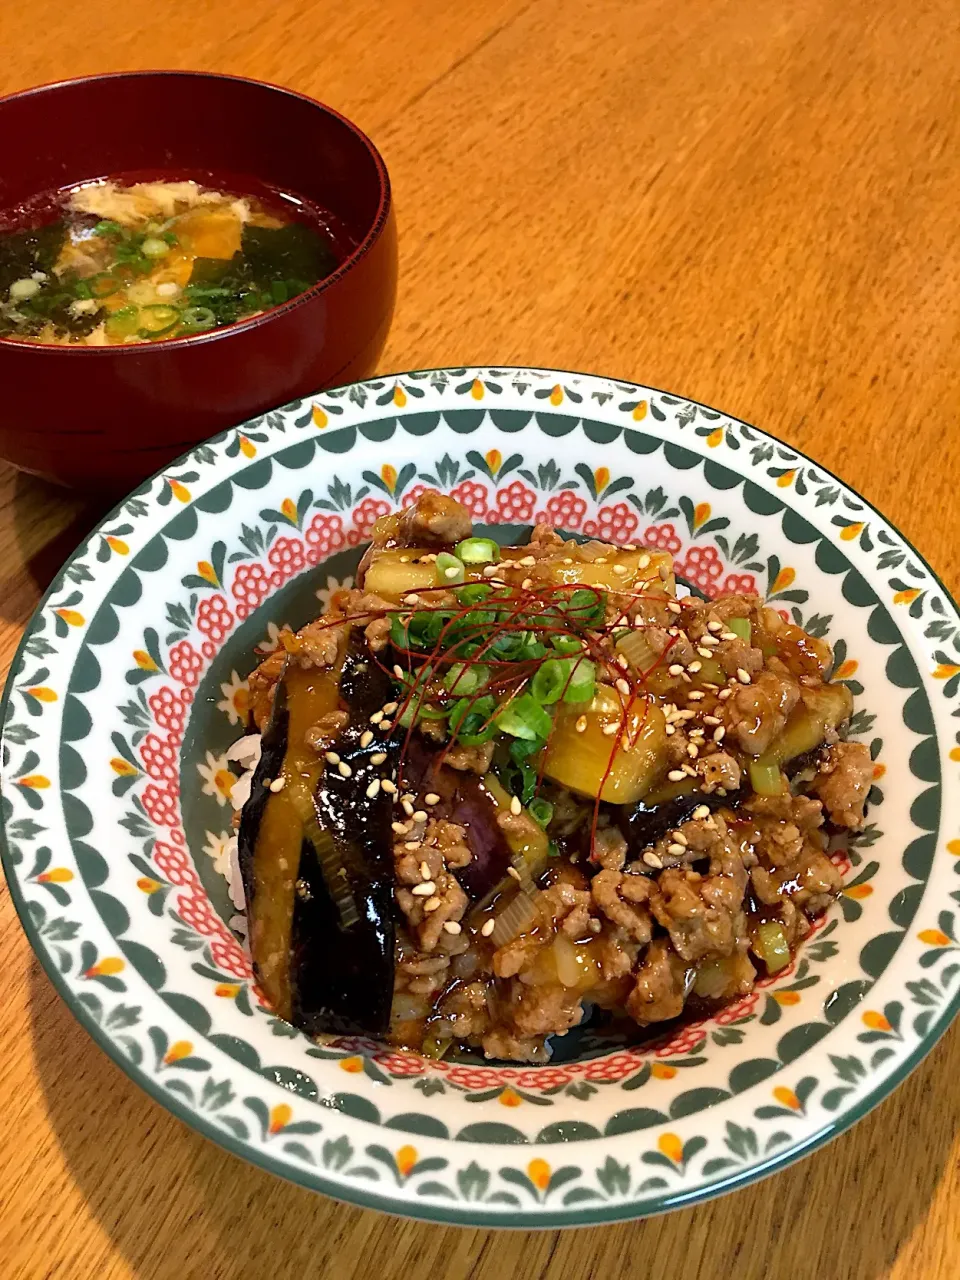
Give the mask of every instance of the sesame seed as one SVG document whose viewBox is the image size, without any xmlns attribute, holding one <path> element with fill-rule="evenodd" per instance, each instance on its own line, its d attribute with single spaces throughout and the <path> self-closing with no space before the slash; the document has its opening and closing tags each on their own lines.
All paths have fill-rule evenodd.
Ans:
<svg viewBox="0 0 960 1280">
<path fill-rule="evenodd" d="M 744 668 L 737 668 L 737 678 L 741 684 L 747 685 L 751 683 L 751 676 Z"/>
<path fill-rule="evenodd" d="M 391 826 L 394 833 L 402 835 L 408 831 L 408 826 L 404 823 L 393 821 Z"/>
<path fill-rule="evenodd" d="M 685 847 L 688 845 L 688 839 L 682 831 L 678 830 L 672 833 L 671 838 L 673 842 Z"/>
<path fill-rule="evenodd" d="M 615 688 L 623 695 L 628 696 L 631 691 L 631 687 L 628 681 L 620 676 L 615 683 Z"/>
<path fill-rule="evenodd" d="M 688 698 L 693 701 L 698 701 L 703 699 L 705 695 L 701 690 L 693 690 L 688 693 Z"/>
<path fill-rule="evenodd" d="M 689 742 L 687 746 L 687 754 L 692 758 L 696 758 L 699 752 L 699 748 L 695 742 Z"/>
<path fill-rule="evenodd" d="M 422 880 L 427 881 L 431 880 L 431 873 L 429 865 L 426 861 L 421 861 L 419 868 Z"/>
<path fill-rule="evenodd" d="M 528 577 L 523 579 L 521 586 L 521 590 L 529 590 L 533 584 L 533 580 Z"/>
<path fill-rule="evenodd" d="M 694 660 L 688 664 L 686 670 L 689 672 L 694 674 L 698 672 L 702 669 L 702 663 L 698 660 Z"/>
<path fill-rule="evenodd" d="M 422 841 L 415 839 L 406 841 L 404 847 L 411 851 L 415 851 L 421 847 Z M 428 880 L 432 877 L 428 874 L 424 879 Z"/>
<path fill-rule="evenodd" d="M 397 709 L 399 704 L 395 701 L 392 701 L 385 704 L 382 709 L 384 716 L 391 716 Z"/>
<path fill-rule="evenodd" d="M 371 781 L 366 789 L 366 794 L 367 798 L 374 798 L 379 793 L 381 784 L 380 779 L 376 778 Z"/>
<path fill-rule="evenodd" d="M 404 798 L 402 801 L 402 807 L 407 816 L 412 818 L 414 811 L 413 805 L 411 803 L 408 799 Z"/>
<path fill-rule="evenodd" d="M 622 627 L 630 625 L 630 621 L 626 614 L 621 614 L 616 620 L 616 625 Z"/>
<path fill-rule="evenodd" d="M 717 647 L 720 642 L 715 636 L 707 634 L 701 637 L 699 643 L 711 650 Z"/>
<path fill-rule="evenodd" d="M 654 869 L 660 870 L 664 867 L 662 861 L 656 854 L 649 850 L 643 853 L 642 858 L 645 864 Z"/>
<path fill-rule="evenodd" d="M 370 755 L 370 764 L 377 765 L 381 764 L 386 760 L 387 756 L 385 752 L 378 752 Z"/>
<path fill-rule="evenodd" d="M 452 921 L 446 921 L 443 925 L 444 931 L 452 935 L 458 935 L 461 933 L 462 927 L 458 922 Z"/>
<path fill-rule="evenodd" d="M 719 725 L 721 722 L 718 717 L 711 715 L 703 715 L 703 721 L 705 725 Z"/>
<path fill-rule="evenodd" d="M 718 696 L 719 700 L 725 700 L 731 697 L 733 692 L 732 688 L 724 688 L 719 691 Z"/>
<path fill-rule="evenodd" d="M 693 811 L 691 817 L 695 820 L 702 820 L 708 818 L 710 815 L 710 808 L 706 805 L 698 805 Z"/>
<path fill-rule="evenodd" d="M 396 785 L 389 779 L 383 779 L 381 784 L 384 792 L 388 794 L 396 794 L 397 790 Z"/>
<path fill-rule="evenodd" d="M 576 731 L 581 733 L 585 731 L 587 727 L 587 721 L 586 716 L 582 715 L 578 717 L 578 718 L 575 724 Z"/>
<path fill-rule="evenodd" d="M 408 555 L 402 555 L 398 558 L 400 563 L 409 563 L 412 558 Z"/>
<path fill-rule="evenodd" d="M 519 815 L 522 810 L 521 802 L 517 796 L 512 796 L 510 803 L 510 810 L 513 815 Z"/>
<path fill-rule="evenodd" d="M 618 576 L 624 576 L 628 574 L 629 570 L 627 566 L 620 564 L 615 564 L 613 567 L 613 572 Z"/>
<path fill-rule="evenodd" d="M 562 564 L 566 566 L 570 566 L 574 564 L 574 559 L 567 557 L 562 560 Z"/>
<path fill-rule="evenodd" d="M 429 897 L 436 893 L 436 884 L 432 881 L 428 881 L 415 885 L 410 892 L 415 896 Z"/>
<path fill-rule="evenodd" d="M 360 745 L 363 749 L 370 745 L 374 738 L 374 735 L 372 731 L 368 729 L 363 732 L 360 739 Z"/>
<path fill-rule="evenodd" d="M 670 601 L 667 605 L 668 610 L 675 614 L 680 614 L 682 610 L 680 604 L 674 601 Z"/>
<path fill-rule="evenodd" d="M 662 563 L 659 567 L 658 572 L 660 579 L 664 582 L 668 580 L 671 575 L 672 569 L 668 564 Z"/>
<path fill-rule="evenodd" d="M 741 638 L 735 633 L 731 631 L 724 631 L 720 633 L 720 638 L 725 641 L 734 641 Z"/>
<path fill-rule="evenodd" d="M 674 856 L 683 856 L 685 852 L 684 846 L 675 842 L 668 845 L 667 851 Z"/>
<path fill-rule="evenodd" d="M 629 664 L 627 659 L 622 653 L 617 656 L 616 661 L 618 666 L 622 669 L 628 669 Z"/>
<path fill-rule="evenodd" d="M 416 822 L 426 822 L 428 819 L 428 815 L 426 811 L 422 810 L 415 810 L 412 816 L 415 823 Z"/>
<path fill-rule="evenodd" d="M 489 937 L 493 932 L 495 928 L 495 920 L 491 918 L 485 921 L 480 931 L 483 937 Z"/>
<path fill-rule="evenodd" d="M 667 776 L 670 781 L 678 782 L 684 780 L 685 775 L 682 769 L 675 769 L 668 772 Z"/>
<path fill-rule="evenodd" d="M 383 712 L 379 710 L 370 715 L 369 722 L 375 725 L 380 724 L 383 719 Z"/>
<path fill-rule="evenodd" d="M 271 792 L 275 794 L 282 791 L 286 783 L 285 777 L 281 776 L 272 781 L 269 788 Z"/>
<path fill-rule="evenodd" d="M 340 764 L 340 756 L 334 751 L 330 750 L 325 753 L 325 759 L 332 764 Z"/>
<path fill-rule="evenodd" d="M 436 793 L 427 793 L 424 799 L 425 803 L 429 806 L 437 804 L 441 797 Z"/>
<path fill-rule="evenodd" d="M 709 659 L 713 657 L 712 651 L 708 648 L 698 646 L 696 651 L 701 657 Z"/>
<path fill-rule="evenodd" d="M 510 865 L 507 869 L 507 873 L 514 879 L 519 882 L 521 879 L 520 875 L 516 868 Z"/>
<path fill-rule="evenodd" d="M 519 564 L 526 567 L 534 567 L 537 563 L 535 558 L 531 555 L 529 555 L 522 558 L 518 561 Z"/>
<path fill-rule="evenodd" d="M 723 726 L 719 726 L 714 730 L 713 737 L 713 741 L 718 743 L 721 742 L 725 735 L 725 729 Z"/>
<path fill-rule="evenodd" d="M 687 776 L 694 777 L 696 776 L 696 771 L 693 767 L 688 764 L 684 764 L 681 768 L 683 773 Z"/>
<path fill-rule="evenodd" d="M 416 605 L 420 603 L 420 596 L 416 593 L 411 593 L 403 596 L 403 603 L 407 605 Z"/>
<path fill-rule="evenodd" d="M 707 622 L 707 627 L 711 633 L 723 631 L 723 625 L 718 621 L 714 619 Z"/>
<path fill-rule="evenodd" d="M 342 761 L 336 766 L 340 775 L 345 778 L 348 778 L 352 776 L 352 770 L 350 766 Z"/>
<path fill-rule="evenodd" d="M 651 559 L 649 555 L 645 553 L 638 559 L 638 568 L 642 570 L 648 567 L 651 561 Z"/>
<path fill-rule="evenodd" d="M 681 675 L 684 669 L 681 663 L 673 663 L 668 668 L 668 673 L 671 675 Z"/>
<path fill-rule="evenodd" d="M 665 727 L 665 731 L 668 736 L 671 736 L 675 734 L 676 730 L 675 726 L 671 723 L 667 723 Z"/>
<path fill-rule="evenodd" d="M 498 571 L 497 565 L 491 564 L 484 567 L 482 571 L 483 576 L 488 577 L 494 576 Z"/>
<path fill-rule="evenodd" d="M 595 564 L 602 565 L 607 563 L 607 557 L 598 557 L 594 562 Z"/>
<path fill-rule="evenodd" d="M 444 570 L 444 574 L 445 578 L 450 579 L 457 578 L 461 571 L 460 566 L 452 566 Z"/>
<path fill-rule="evenodd" d="M 424 904 L 423 909 L 425 913 L 431 913 L 439 908 L 441 904 L 441 901 L 439 897 L 430 897 Z"/>
<path fill-rule="evenodd" d="M 604 725 L 602 728 L 602 732 L 604 736 L 612 736 L 616 734 L 620 727 L 619 722 L 612 722 Z"/>
</svg>

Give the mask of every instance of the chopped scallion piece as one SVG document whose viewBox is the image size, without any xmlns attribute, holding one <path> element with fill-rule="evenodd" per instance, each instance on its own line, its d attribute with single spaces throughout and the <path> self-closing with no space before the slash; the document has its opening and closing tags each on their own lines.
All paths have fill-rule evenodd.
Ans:
<svg viewBox="0 0 960 1280">
<path fill-rule="evenodd" d="M 783 787 L 779 762 L 765 760 L 761 757 L 750 761 L 749 766 L 749 774 L 751 786 L 756 794 L 764 796 L 773 796 L 781 794 Z"/>
<path fill-rule="evenodd" d="M 438 581 L 444 585 L 456 585 L 464 581 L 465 573 L 464 564 L 458 557 L 442 551 L 437 557 L 436 564 Z"/>
<path fill-rule="evenodd" d="M 459 696 L 464 696 L 473 693 L 479 688 L 486 684 L 489 678 L 489 669 L 482 664 L 471 664 L 457 663 L 452 666 L 444 677 L 444 685 L 450 692 Z"/>
<path fill-rule="evenodd" d="M 727 619 L 727 625 L 730 631 L 734 633 L 749 645 L 751 641 L 752 626 L 749 618 L 738 618 Z"/>
<path fill-rule="evenodd" d="M 166 256 L 170 250 L 170 246 L 164 239 L 153 236 L 149 236 L 142 241 L 141 250 L 142 254 L 148 258 L 156 259 Z"/>
<path fill-rule="evenodd" d="M 554 805 L 543 798 L 537 797 L 532 800 L 527 807 L 530 814 L 534 819 L 542 828 L 546 829 L 552 819 L 554 811 Z"/>
<path fill-rule="evenodd" d="M 761 923 L 757 928 L 755 943 L 755 949 L 765 963 L 769 974 L 773 974 L 790 964 L 791 956 L 789 944 L 781 924 L 775 921 Z"/>
<path fill-rule="evenodd" d="M 460 542 L 454 549 L 453 554 L 469 565 L 494 563 L 500 560 L 500 550 L 496 542 L 491 539 L 480 537 L 470 537 Z"/>
<path fill-rule="evenodd" d="M 567 658 L 562 661 L 566 669 L 563 701 L 570 703 L 585 702 L 593 699 L 596 689 L 596 665 L 592 660 L 585 658 Z"/>
<path fill-rule="evenodd" d="M 497 715 L 495 723 L 501 731 L 513 737 L 529 741 L 548 737 L 552 728 L 552 720 L 549 714 L 539 702 L 530 694 L 526 693 L 515 698 Z"/>
</svg>

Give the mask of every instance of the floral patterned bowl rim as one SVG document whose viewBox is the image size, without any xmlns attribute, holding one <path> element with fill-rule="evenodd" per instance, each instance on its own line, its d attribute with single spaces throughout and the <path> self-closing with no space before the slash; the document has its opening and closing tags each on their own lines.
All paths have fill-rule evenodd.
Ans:
<svg viewBox="0 0 960 1280">
<path fill-rule="evenodd" d="M 3 698 L 2 858 L 15 903 L 33 947 L 74 1015 L 121 1068 L 170 1111 L 223 1146 L 286 1178 L 358 1204 L 441 1222 L 509 1226 L 582 1225 L 645 1215 L 710 1197 L 774 1171 L 842 1131 L 888 1094 L 930 1049 L 960 1007 L 960 787 L 960 617 L 946 590 L 920 556 L 874 508 L 823 468 L 759 430 L 708 407 L 632 383 L 544 369 L 462 368 L 391 375 L 302 399 L 213 438 L 143 484 L 92 532 L 55 578 L 22 639 Z M 237 734 L 254 646 L 270 647 L 278 621 L 304 622 L 331 585 L 353 570 L 373 519 L 428 484 L 456 493 L 486 525 L 527 525 L 539 515 L 585 535 L 670 547 L 684 575 L 703 590 L 754 589 L 833 643 L 838 671 L 858 697 L 854 731 L 871 746 L 876 779 L 867 831 L 833 855 L 846 876 L 843 896 L 789 968 L 724 1014 L 634 1050 L 585 1032 L 544 1068 L 461 1062 L 434 1064 L 354 1038 L 313 1045 L 262 1007 L 247 958 L 227 924 L 233 912 L 220 874 L 229 785 L 222 752 Z"/>
</svg>

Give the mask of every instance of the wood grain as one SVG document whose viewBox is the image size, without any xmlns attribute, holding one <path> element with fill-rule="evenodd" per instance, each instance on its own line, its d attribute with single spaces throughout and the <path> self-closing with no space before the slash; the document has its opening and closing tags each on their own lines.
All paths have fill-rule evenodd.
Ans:
<svg viewBox="0 0 960 1280">
<path fill-rule="evenodd" d="M 958 415 L 960 40 L 955 0 L 440 0 L 248 0 L 241 6 L 222 0 L 87 0 L 83 6 L 0 0 L 0 92 L 83 72 L 156 66 L 212 68 L 280 81 L 332 103 L 374 134 L 392 172 L 401 226 L 402 295 L 383 369 L 469 362 L 533 362 L 637 378 L 720 406 L 781 435 L 851 482 L 906 532 L 955 591 L 960 585 L 960 439 Z M 0 1272 L 12 1280 L 345 1277 L 553 1280 L 631 1276 L 946 1280 L 960 1274 L 960 1026 L 892 1099 L 828 1148 L 773 1179 L 719 1201 L 644 1223 L 566 1233 L 497 1233 L 407 1224 L 318 1198 L 244 1165 L 187 1130 L 139 1092 L 91 1043 L 53 993 L 23 940 L 5 886 L 0 891 L 0 936 L 6 979 L 0 1022 Z M 60 561 L 98 517 L 95 508 L 28 478 L 0 471 L 0 662 L 8 665 L 20 631 Z"/>
</svg>

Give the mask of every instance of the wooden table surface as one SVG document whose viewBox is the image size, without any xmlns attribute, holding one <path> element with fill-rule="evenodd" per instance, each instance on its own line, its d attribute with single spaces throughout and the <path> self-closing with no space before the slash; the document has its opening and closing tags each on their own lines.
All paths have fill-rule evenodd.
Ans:
<svg viewBox="0 0 960 1280">
<path fill-rule="evenodd" d="M 960 25 L 956 0 L 304 0 L 0 1 L 0 92 L 94 71 L 162 66 L 222 70 L 283 82 L 338 107 L 374 136 L 391 171 L 401 229 L 401 297 L 382 370 L 462 363 L 536 363 L 635 378 L 714 404 L 772 431 L 822 461 L 878 505 L 927 556 L 955 593 L 960 586 L 960 464 L 958 334 L 960 315 Z M 0 935 L 5 981 L 0 1020 L 0 1274 L 7 1280 L 349 1278 L 570 1280 L 623 1277 L 947 1280 L 960 1272 L 960 1024 L 892 1099 L 826 1149 L 772 1179 L 716 1202 L 648 1222 L 572 1232 L 504 1233 L 413 1225 L 336 1204 L 248 1167 L 181 1125 L 137 1089 L 87 1038 L 55 995 L 22 937 L 5 885 L 0 887 Z M 5 671 L 23 627 L 55 569 L 100 513 L 80 500 L 8 469 L 0 471 L 0 661 Z"/>
</svg>

